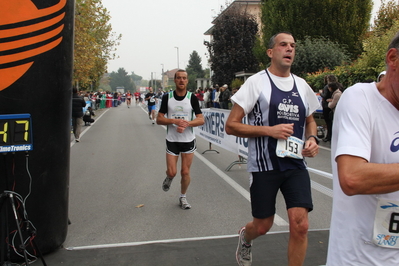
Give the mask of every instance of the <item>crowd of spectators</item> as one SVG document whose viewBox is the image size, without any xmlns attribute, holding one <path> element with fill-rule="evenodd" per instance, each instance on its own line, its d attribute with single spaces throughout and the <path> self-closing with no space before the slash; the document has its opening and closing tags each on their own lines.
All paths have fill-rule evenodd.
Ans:
<svg viewBox="0 0 399 266">
<path fill-rule="evenodd" d="M 234 88 L 231 90 L 227 84 L 226 84 L 221 87 L 217 85 L 211 88 L 206 88 L 204 89 L 200 88 L 196 90 L 195 94 L 199 101 L 201 108 L 212 108 L 227 109 L 231 109 L 232 105 L 230 98 L 237 92 L 238 88 Z"/>
<path fill-rule="evenodd" d="M 201 88 L 197 89 L 194 93 L 197 98 L 198 98 L 201 108 L 210 108 L 231 109 L 232 105 L 230 99 L 233 94 L 239 89 L 236 88 L 230 89 L 228 85 L 226 84 L 221 87 L 216 85 L 211 88 Z M 126 101 L 126 93 L 115 92 L 107 91 L 100 92 L 86 91 L 80 91 L 79 94 L 93 110 L 97 110 L 106 108 L 117 107 Z M 156 91 L 157 105 L 159 105 L 162 98 L 163 94 L 170 92 L 161 88 L 160 88 Z M 143 94 L 140 94 L 138 102 L 143 102 Z"/>
</svg>

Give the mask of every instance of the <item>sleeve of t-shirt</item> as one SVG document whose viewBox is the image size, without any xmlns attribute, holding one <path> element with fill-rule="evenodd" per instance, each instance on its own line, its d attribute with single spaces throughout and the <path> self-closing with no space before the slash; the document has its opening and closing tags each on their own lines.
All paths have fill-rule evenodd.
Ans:
<svg viewBox="0 0 399 266">
<path fill-rule="evenodd" d="M 236 93 L 231 97 L 231 101 L 243 108 L 245 114 L 247 114 L 252 111 L 252 110 L 256 103 L 259 98 L 260 93 L 262 88 L 261 84 L 258 84 L 261 78 L 257 74 L 253 76 L 252 76 L 246 80 L 246 81 Z"/>
<path fill-rule="evenodd" d="M 320 103 L 315 93 L 311 87 L 306 83 L 306 84 L 308 88 L 307 92 L 308 94 L 307 100 L 308 102 L 308 112 L 307 116 L 309 116 L 315 112 L 316 110 L 320 108 Z"/>
<path fill-rule="evenodd" d="M 307 104 L 307 110 L 306 115 L 307 117 L 314 113 L 320 107 L 320 103 L 314 91 L 313 90 L 304 79 L 297 77 L 295 77 L 295 81 L 297 82 L 298 88 L 299 89 L 303 88 L 305 91 L 304 90 L 305 96 L 305 104 Z"/>
<path fill-rule="evenodd" d="M 160 107 L 159 112 L 165 114 L 167 113 L 168 109 L 167 107 L 169 95 L 168 93 L 167 93 L 163 95 L 162 98 L 161 106 Z"/>
<path fill-rule="evenodd" d="M 360 157 L 370 161 L 371 141 L 371 136 L 370 131 L 372 127 L 370 122 L 371 112 L 366 103 L 368 102 L 363 92 L 353 87 L 346 90 L 344 94 L 340 97 L 340 101 L 335 110 L 334 119 L 334 125 L 333 134 L 337 138 L 333 140 L 336 144 L 336 152 L 332 155 L 334 159 L 341 155 L 350 155 Z M 340 134 L 336 134 L 337 131 Z"/>
<path fill-rule="evenodd" d="M 191 97 L 190 99 L 191 105 L 193 109 L 195 114 L 198 115 L 198 114 L 202 114 L 202 112 L 200 108 L 198 98 L 196 97 Z"/>
</svg>

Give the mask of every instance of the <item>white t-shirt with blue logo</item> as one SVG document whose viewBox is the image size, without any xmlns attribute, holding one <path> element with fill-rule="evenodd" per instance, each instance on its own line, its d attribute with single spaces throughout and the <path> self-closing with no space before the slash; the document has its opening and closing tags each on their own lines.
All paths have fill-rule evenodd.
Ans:
<svg viewBox="0 0 399 266">
<path fill-rule="evenodd" d="M 334 116 L 331 156 L 333 171 L 333 209 L 330 232 L 327 266 L 343 265 L 347 266 L 354 265 L 399 265 L 399 192 L 375 195 L 362 195 L 348 196 L 343 193 L 339 183 L 335 159 L 341 155 L 350 155 L 363 158 L 371 163 L 379 163 L 384 164 L 399 163 L 399 112 L 378 90 L 375 83 L 359 83 L 345 90 L 338 103 Z"/>
</svg>

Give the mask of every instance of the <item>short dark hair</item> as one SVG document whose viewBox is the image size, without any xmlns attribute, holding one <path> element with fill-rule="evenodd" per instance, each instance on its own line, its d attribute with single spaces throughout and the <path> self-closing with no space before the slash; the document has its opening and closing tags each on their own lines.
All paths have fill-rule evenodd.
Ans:
<svg viewBox="0 0 399 266">
<path fill-rule="evenodd" d="M 276 43 L 275 42 L 276 37 L 280 34 L 286 34 L 291 35 L 294 39 L 295 42 L 295 39 L 293 35 L 292 34 L 292 33 L 284 31 L 280 32 L 279 32 L 273 35 L 269 40 L 268 47 L 266 48 L 271 49 L 275 46 Z"/>
<path fill-rule="evenodd" d="M 325 84 L 331 83 L 334 82 L 338 82 L 338 80 L 336 76 L 331 74 L 327 75 L 324 77 Z"/>
<path fill-rule="evenodd" d="M 340 88 L 340 84 L 339 86 L 338 82 L 332 82 L 328 84 L 328 87 L 332 89 L 333 92 Z"/>
<path fill-rule="evenodd" d="M 187 71 L 182 69 L 178 69 L 175 73 L 174 75 L 174 79 L 176 79 L 176 74 L 179 72 L 187 72 Z"/>
<path fill-rule="evenodd" d="M 399 52 L 399 31 L 398 31 L 391 41 L 388 47 L 388 51 L 389 50 L 392 48 L 394 48 L 398 50 Z"/>
<path fill-rule="evenodd" d="M 72 92 L 75 93 L 79 92 L 78 91 L 76 87 L 73 87 L 73 88 Z"/>
</svg>

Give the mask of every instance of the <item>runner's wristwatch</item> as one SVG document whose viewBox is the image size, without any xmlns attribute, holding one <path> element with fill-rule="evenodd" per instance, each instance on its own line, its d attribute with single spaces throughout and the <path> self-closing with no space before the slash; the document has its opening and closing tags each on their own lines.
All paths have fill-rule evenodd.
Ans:
<svg viewBox="0 0 399 266">
<path fill-rule="evenodd" d="M 307 140 L 308 140 L 312 137 L 315 139 L 317 144 L 319 144 L 319 140 L 320 141 L 318 137 L 314 135 L 309 135 L 311 136 L 308 136 Z"/>
</svg>

